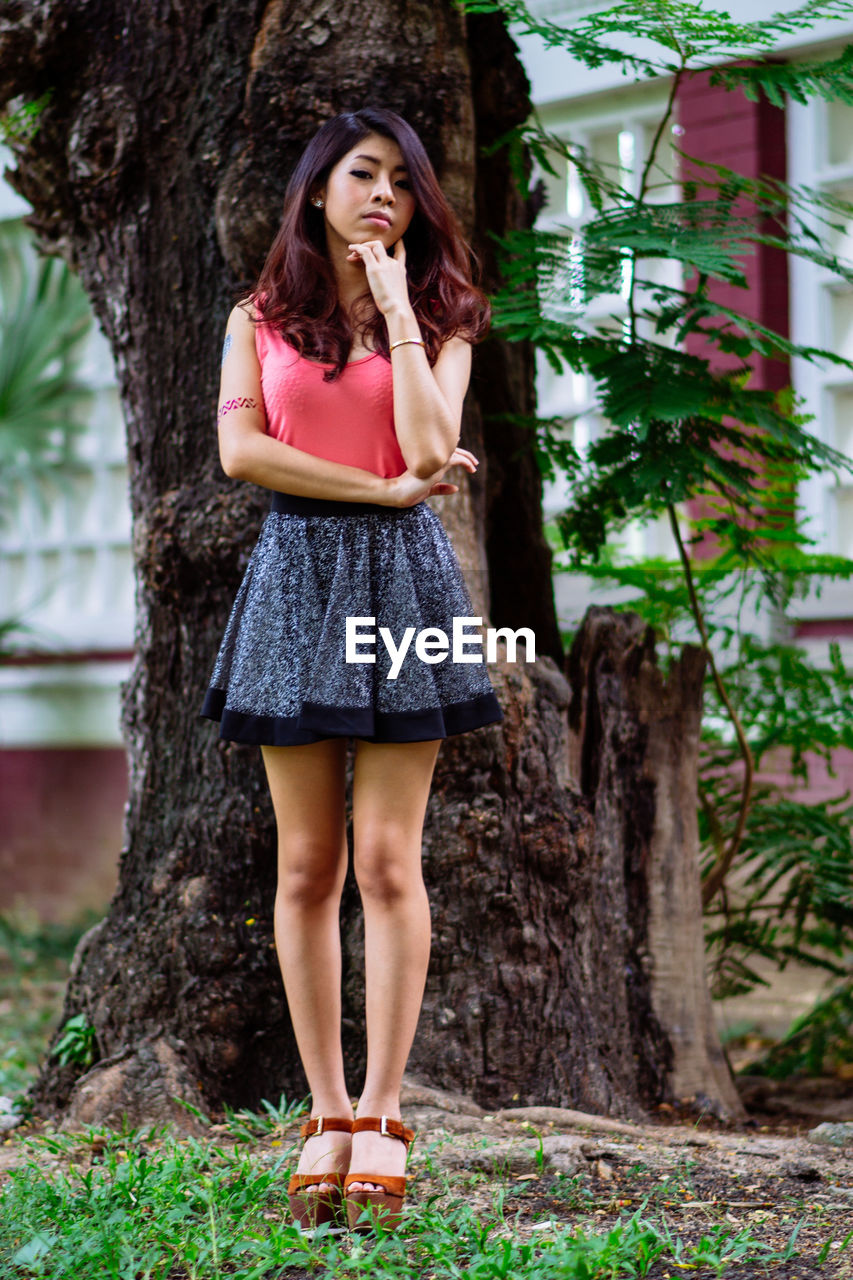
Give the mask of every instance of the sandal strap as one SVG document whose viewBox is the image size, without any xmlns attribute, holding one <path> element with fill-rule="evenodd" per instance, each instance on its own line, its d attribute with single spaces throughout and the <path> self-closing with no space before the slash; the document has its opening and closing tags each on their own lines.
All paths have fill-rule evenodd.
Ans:
<svg viewBox="0 0 853 1280">
<path fill-rule="evenodd" d="M 352 1194 L 353 1199 L 357 1196 L 367 1196 L 384 1194 L 398 1197 L 402 1200 L 405 1194 L 407 1180 L 405 1176 L 378 1175 L 373 1173 L 359 1174 L 347 1174 L 344 1180 L 344 1194 L 345 1198 L 351 1185 L 357 1182 L 374 1184 L 383 1188 L 383 1192 L 360 1191 Z"/>
<path fill-rule="evenodd" d="M 359 1117 L 353 1121 L 351 1130 L 353 1134 L 364 1131 L 373 1131 L 399 1139 L 404 1142 L 407 1148 L 413 1140 L 415 1135 L 413 1130 L 405 1127 L 402 1122 L 385 1116 L 379 1117 Z"/>
<path fill-rule="evenodd" d="M 353 1122 L 350 1118 L 330 1117 L 320 1116 L 312 1118 L 300 1127 L 300 1137 L 304 1140 L 310 1137 L 315 1136 L 327 1131 L 334 1131 L 351 1132 Z"/>
<path fill-rule="evenodd" d="M 293 1174 L 288 1182 L 287 1194 L 292 1195 L 307 1187 L 316 1186 L 323 1182 L 331 1184 L 339 1190 L 343 1184 L 344 1174 L 334 1172 L 319 1175 Z"/>
</svg>

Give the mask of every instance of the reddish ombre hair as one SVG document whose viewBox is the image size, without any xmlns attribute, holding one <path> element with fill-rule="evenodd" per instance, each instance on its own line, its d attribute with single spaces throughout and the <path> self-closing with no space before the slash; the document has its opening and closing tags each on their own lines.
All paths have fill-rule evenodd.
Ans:
<svg viewBox="0 0 853 1280">
<path fill-rule="evenodd" d="M 417 207 L 405 236 L 406 269 L 412 306 L 419 323 L 430 365 L 434 364 L 444 342 L 458 333 L 472 343 L 482 339 L 490 323 L 490 303 L 471 278 L 478 261 L 464 238 L 459 221 L 439 187 L 433 167 L 416 132 L 402 117 L 389 110 L 370 107 L 340 114 L 325 123 L 311 139 L 292 174 L 286 190 L 282 222 L 251 297 L 261 313 L 257 322 L 274 326 L 284 339 L 306 357 L 335 365 L 323 375 L 328 382 L 339 376 L 346 364 L 353 338 L 353 327 L 338 302 L 336 278 L 326 252 L 324 212 L 310 203 L 311 193 L 324 184 L 332 167 L 370 133 L 380 134 L 398 143 Z M 391 360 L 385 318 L 375 305 L 368 289 L 358 304 L 358 318 L 363 317 L 372 348 Z"/>
</svg>

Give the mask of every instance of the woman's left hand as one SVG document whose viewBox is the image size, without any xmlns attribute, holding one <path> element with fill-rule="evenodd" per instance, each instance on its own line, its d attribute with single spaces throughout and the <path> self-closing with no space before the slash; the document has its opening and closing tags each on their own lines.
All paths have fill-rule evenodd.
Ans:
<svg viewBox="0 0 853 1280">
<path fill-rule="evenodd" d="M 405 266 L 406 258 L 402 236 L 394 245 L 394 257 L 387 252 L 381 240 L 372 240 L 357 244 L 350 244 L 347 261 L 354 263 L 360 259 L 364 264 L 368 283 L 377 307 L 382 314 L 411 307 Z"/>
</svg>

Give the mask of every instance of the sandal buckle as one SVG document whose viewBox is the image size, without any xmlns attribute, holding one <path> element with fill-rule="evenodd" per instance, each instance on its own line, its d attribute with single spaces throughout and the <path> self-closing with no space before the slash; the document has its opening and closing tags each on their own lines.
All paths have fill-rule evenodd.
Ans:
<svg viewBox="0 0 853 1280">
<path fill-rule="evenodd" d="M 313 1136 L 320 1136 L 323 1132 L 324 1118 L 321 1114 L 320 1116 L 316 1118 L 317 1122 L 317 1127 Z"/>
<path fill-rule="evenodd" d="M 388 1118 L 386 1115 L 382 1115 L 380 1123 L 380 1134 L 384 1136 L 388 1136 L 388 1132 L 387 1122 Z"/>
</svg>

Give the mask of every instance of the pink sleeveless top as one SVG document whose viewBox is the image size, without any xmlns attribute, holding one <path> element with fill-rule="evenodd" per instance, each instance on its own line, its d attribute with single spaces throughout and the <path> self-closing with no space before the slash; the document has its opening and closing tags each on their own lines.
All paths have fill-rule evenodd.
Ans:
<svg viewBox="0 0 853 1280">
<path fill-rule="evenodd" d="M 377 353 L 350 362 L 336 381 L 323 382 L 323 371 L 331 366 L 304 358 L 269 325 L 255 326 L 256 347 L 261 369 L 261 383 L 269 435 L 312 455 L 367 470 L 386 478 L 398 476 L 407 469 L 394 430 L 392 369 L 389 361 Z"/>
</svg>

